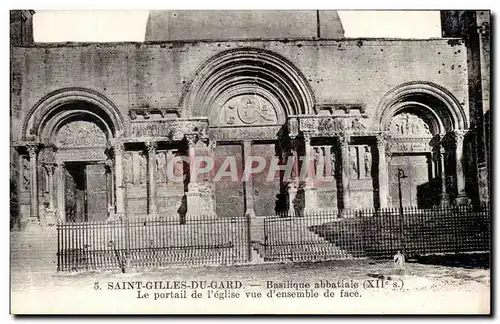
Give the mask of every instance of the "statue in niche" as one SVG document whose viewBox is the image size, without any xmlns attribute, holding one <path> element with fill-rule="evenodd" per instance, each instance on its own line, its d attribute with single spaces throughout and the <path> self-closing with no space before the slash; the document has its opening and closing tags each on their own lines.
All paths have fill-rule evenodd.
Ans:
<svg viewBox="0 0 500 324">
<path fill-rule="evenodd" d="M 30 178 L 29 163 L 28 159 L 23 157 L 22 160 L 22 165 L 23 187 L 25 191 L 29 190 L 30 186 Z"/>
<path fill-rule="evenodd" d="M 330 175 L 334 177 L 335 177 L 336 173 L 336 153 L 332 146 L 330 152 L 330 156 L 329 154 L 330 162 Z"/>
<path fill-rule="evenodd" d="M 159 152 L 156 156 L 157 183 L 159 184 L 164 183 L 166 183 L 166 177 L 167 179 L 166 172 L 166 157 L 164 152 Z"/>
<path fill-rule="evenodd" d="M 322 165 L 321 164 L 322 154 L 320 147 L 316 147 L 318 146 L 314 147 L 313 152 L 312 160 L 315 174 L 319 174 L 317 173 L 321 170 L 318 170 L 318 166 Z"/>
<path fill-rule="evenodd" d="M 123 160 L 124 170 L 123 179 L 126 184 L 132 184 L 133 182 L 132 171 L 132 167 L 133 167 L 131 159 L 131 155 L 127 153 L 124 153 L 123 156 Z"/>
<path fill-rule="evenodd" d="M 140 184 L 146 184 L 147 182 L 147 159 L 144 153 L 139 153 L 139 180 Z"/>
<path fill-rule="evenodd" d="M 364 155 L 364 159 L 365 177 L 369 179 L 371 178 L 372 157 L 371 150 L 371 149 L 368 145 L 367 147 L 366 145 Z"/>
<path fill-rule="evenodd" d="M 359 179 L 359 172 L 357 160 L 356 147 L 350 147 L 349 150 L 349 156 L 350 172 L 351 178 L 355 179 Z"/>
</svg>

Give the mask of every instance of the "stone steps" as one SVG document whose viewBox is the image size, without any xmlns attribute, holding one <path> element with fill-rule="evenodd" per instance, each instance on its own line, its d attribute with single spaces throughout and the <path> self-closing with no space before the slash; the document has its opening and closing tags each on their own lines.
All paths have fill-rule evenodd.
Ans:
<svg viewBox="0 0 500 324">
<path fill-rule="evenodd" d="M 11 272 L 53 273 L 57 271 L 57 231 L 53 228 L 35 228 L 20 232 L 10 232 L 10 250 Z"/>
</svg>

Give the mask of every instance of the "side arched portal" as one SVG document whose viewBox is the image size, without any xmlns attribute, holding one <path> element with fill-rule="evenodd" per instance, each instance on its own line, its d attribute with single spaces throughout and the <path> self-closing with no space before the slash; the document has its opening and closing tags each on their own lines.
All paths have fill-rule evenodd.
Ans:
<svg viewBox="0 0 500 324">
<path fill-rule="evenodd" d="M 410 206 L 422 208 L 428 208 L 438 204 L 448 204 L 451 198 L 457 198 L 456 202 L 461 203 L 467 199 L 459 200 L 460 196 L 465 196 L 465 187 L 462 163 L 463 155 L 463 135 L 468 126 L 468 121 L 465 113 L 458 101 L 445 89 L 437 85 L 426 82 L 411 82 L 399 86 L 389 91 L 379 104 L 376 116 L 380 130 L 387 135 L 388 143 L 387 153 L 389 196 L 393 206 Z M 399 181 L 403 189 L 399 193 Z M 403 178 L 397 176 L 404 174 Z"/>
<path fill-rule="evenodd" d="M 72 222 L 106 220 L 111 212 L 123 212 L 123 198 L 120 186 L 115 186 L 115 183 L 120 183 L 121 170 L 120 158 L 117 154 L 111 155 L 111 144 L 119 143 L 119 139 L 124 133 L 124 122 L 120 112 L 110 101 L 101 95 L 89 90 L 71 88 L 58 91 L 48 95 L 38 102 L 28 114 L 23 125 L 21 136 L 29 154 L 20 157 L 29 161 L 30 167 L 27 171 L 31 174 L 29 183 L 31 202 L 30 208 L 32 219 L 48 220 L 55 219 Z"/>
</svg>

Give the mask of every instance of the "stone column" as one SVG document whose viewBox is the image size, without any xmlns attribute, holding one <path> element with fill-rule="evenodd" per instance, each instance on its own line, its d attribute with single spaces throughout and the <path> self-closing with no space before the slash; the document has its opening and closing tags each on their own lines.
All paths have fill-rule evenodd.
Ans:
<svg viewBox="0 0 500 324">
<path fill-rule="evenodd" d="M 288 163 L 288 159 L 292 159 L 292 167 L 291 178 L 286 180 L 287 184 L 288 204 L 288 216 L 296 216 L 296 210 L 300 207 L 300 203 L 297 196 L 298 190 L 298 174 L 299 172 L 298 167 L 297 144 L 297 137 L 290 137 L 290 145 L 288 149 L 287 156 L 287 165 Z"/>
<path fill-rule="evenodd" d="M 57 203 L 58 215 L 59 221 L 65 222 L 64 221 L 66 220 L 65 213 L 65 182 L 64 163 L 62 162 L 57 162 L 56 166 L 57 182 Z"/>
<path fill-rule="evenodd" d="M 441 184 L 440 205 L 443 206 L 449 206 L 450 201 L 449 200 L 449 196 L 446 190 L 446 179 L 445 160 L 445 156 L 446 152 L 444 147 L 441 146 L 438 153 L 440 170 Z"/>
<path fill-rule="evenodd" d="M 254 204 L 254 197 L 253 182 L 251 177 L 248 177 L 248 179 L 244 179 L 244 184 L 243 182 L 244 187 L 245 207 L 245 217 L 255 217 Z M 251 140 L 243 140 L 243 160 L 245 166 L 251 155 Z"/>
<path fill-rule="evenodd" d="M 313 211 L 317 209 L 317 192 L 314 186 L 314 171 L 318 172 L 314 168 L 312 158 L 311 138 L 314 132 L 310 131 L 303 131 L 304 147 L 304 156 L 302 160 L 303 165 L 300 171 L 301 181 L 301 188 L 303 191 L 303 197 L 304 211 Z"/>
<path fill-rule="evenodd" d="M 120 142 L 113 146 L 114 153 L 115 167 L 115 187 L 116 185 L 115 191 L 116 213 L 117 217 L 121 217 L 125 216 L 125 207 L 124 194 L 123 171 L 123 158 L 124 144 Z"/>
<path fill-rule="evenodd" d="M 157 142 L 150 141 L 145 143 L 147 149 L 148 163 L 147 161 L 148 175 L 148 216 L 153 218 L 158 216 L 157 199 L 157 190 L 156 167 L 156 158 Z"/>
<path fill-rule="evenodd" d="M 471 202 L 466 193 L 465 188 L 465 179 L 463 167 L 463 148 L 464 132 L 460 131 L 454 131 L 453 134 L 455 152 L 456 160 L 456 168 L 457 186 L 457 190 L 458 194 L 455 200 L 455 205 L 466 205 L 471 203 Z"/>
<path fill-rule="evenodd" d="M 387 140 L 382 136 L 377 136 L 376 140 L 377 140 L 378 164 L 378 172 L 379 194 L 379 208 L 388 208 L 388 193 L 389 195 L 388 186 L 388 166 L 386 160 L 386 146 Z"/>
<path fill-rule="evenodd" d="M 29 153 L 30 171 L 30 222 L 39 222 L 39 206 L 38 201 L 37 168 L 37 155 L 39 148 L 38 144 L 34 143 L 27 144 L 28 155 Z"/>
<path fill-rule="evenodd" d="M 54 178 L 55 165 L 53 164 L 45 164 L 44 168 L 45 167 L 47 171 L 48 176 L 49 198 L 49 202 L 48 209 L 45 213 L 45 218 L 44 223 L 50 225 L 51 225 L 55 223 L 55 209 Z"/>
<path fill-rule="evenodd" d="M 109 202 L 111 206 L 115 206 L 115 174 L 114 176 L 115 171 L 115 167 L 112 160 L 106 160 L 106 165 L 108 176 L 109 181 L 108 182 L 108 190 L 110 197 L 110 198 Z"/>
<path fill-rule="evenodd" d="M 187 216 L 192 219 L 198 217 L 200 214 L 200 199 L 201 193 L 199 192 L 199 188 L 197 180 L 193 177 L 194 173 L 194 163 L 196 162 L 195 149 L 195 145 L 198 138 L 198 134 L 193 133 L 191 134 L 186 134 L 185 138 L 188 145 L 189 176 L 188 189 L 186 193 L 187 212 Z"/>
<path fill-rule="evenodd" d="M 350 197 L 349 174 L 349 143 L 350 139 L 349 136 L 344 134 L 344 135 L 339 136 L 340 151 L 341 155 L 342 175 L 342 184 L 343 206 L 344 210 L 350 210 Z"/>
</svg>

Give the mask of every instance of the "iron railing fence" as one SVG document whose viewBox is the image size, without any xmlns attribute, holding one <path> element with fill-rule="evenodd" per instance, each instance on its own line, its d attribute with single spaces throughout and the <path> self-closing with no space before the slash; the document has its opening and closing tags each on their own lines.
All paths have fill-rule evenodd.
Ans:
<svg viewBox="0 0 500 324">
<path fill-rule="evenodd" d="M 410 257 L 430 254 L 447 253 L 481 252 L 490 251 L 490 211 L 488 206 L 475 209 L 468 206 L 445 206 L 431 209 L 405 208 L 367 209 L 361 210 L 310 212 L 299 216 L 284 214 L 264 219 L 264 243 L 260 250 L 265 260 L 284 261 L 343 259 L 365 257 L 383 258 L 392 256 L 399 251 Z"/>
<path fill-rule="evenodd" d="M 378 258 L 392 257 L 399 250 L 409 257 L 443 253 L 490 252 L 490 209 L 486 207 L 474 209 L 466 206 L 454 207 L 449 206 L 430 209 L 398 208 L 307 212 L 300 215 L 281 215 L 264 218 L 262 227 L 253 227 L 260 232 L 250 236 L 251 222 L 256 221 L 246 217 L 226 218 L 201 218 L 184 221 L 165 219 L 139 219 L 110 222 L 63 223 L 57 224 L 58 236 L 58 271 L 110 269 L 125 269 L 129 267 L 161 267 L 175 264 L 186 265 L 231 264 L 251 261 L 253 248 L 266 261 L 316 261 L 367 257 Z"/>
<path fill-rule="evenodd" d="M 160 267 L 174 264 L 181 265 L 229 264 L 245 262 L 250 259 L 249 230 L 250 226 L 248 218 L 199 218 L 181 223 L 177 220 L 165 220 L 161 219 L 147 220 L 124 220 L 113 222 L 61 223 L 57 225 L 58 235 L 58 271 L 110 269 L 120 269 L 124 272 L 126 267 Z"/>
</svg>

